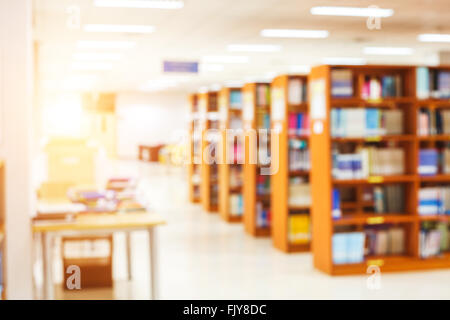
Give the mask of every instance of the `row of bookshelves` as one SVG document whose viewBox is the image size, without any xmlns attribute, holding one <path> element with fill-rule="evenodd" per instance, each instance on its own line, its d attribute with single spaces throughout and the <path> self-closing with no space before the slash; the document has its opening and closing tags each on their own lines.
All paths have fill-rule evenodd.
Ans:
<svg viewBox="0 0 450 320">
<path fill-rule="evenodd" d="M 310 76 L 283 75 L 275 78 L 271 83 L 250 83 L 241 88 L 225 88 L 218 93 L 219 122 L 212 126 L 222 131 L 218 144 L 222 154 L 233 151 L 232 160 L 219 165 L 218 188 L 218 203 L 222 217 L 229 222 L 243 221 L 246 233 L 255 236 L 271 236 L 275 247 L 285 252 L 309 251 L 311 239 L 318 241 L 313 247 L 314 267 L 330 274 L 347 274 L 364 272 L 364 267 L 375 264 L 384 267 L 386 271 L 435 268 L 450 265 L 448 248 L 443 245 L 448 236 L 448 225 L 450 214 L 450 130 L 450 103 L 443 101 L 450 89 L 449 67 L 418 68 L 411 66 L 320 66 L 312 69 Z M 243 135 L 231 140 L 225 134 L 225 128 L 243 129 Z M 249 130 L 272 129 L 269 135 L 249 134 Z M 210 179 L 202 168 L 201 180 Z M 211 126 L 202 125 L 203 131 Z M 250 161 L 256 155 L 256 163 Z"/>
</svg>

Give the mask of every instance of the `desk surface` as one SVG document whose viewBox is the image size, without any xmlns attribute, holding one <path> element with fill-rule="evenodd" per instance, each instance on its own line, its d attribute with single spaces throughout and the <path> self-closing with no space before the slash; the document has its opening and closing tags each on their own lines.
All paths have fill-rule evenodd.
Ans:
<svg viewBox="0 0 450 320">
<path fill-rule="evenodd" d="M 105 214 L 85 214 L 77 216 L 73 221 L 35 221 L 33 224 L 33 232 L 46 232 L 69 231 L 94 230 L 107 230 L 116 229 L 139 228 L 146 228 L 165 224 L 166 222 L 161 216 L 155 213 L 147 213 L 127 213 Z"/>
</svg>

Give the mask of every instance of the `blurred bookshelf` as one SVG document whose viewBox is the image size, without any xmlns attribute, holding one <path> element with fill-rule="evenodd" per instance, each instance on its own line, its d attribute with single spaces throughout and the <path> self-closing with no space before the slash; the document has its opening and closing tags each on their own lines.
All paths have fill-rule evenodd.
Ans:
<svg viewBox="0 0 450 320">
<path fill-rule="evenodd" d="M 219 211 L 221 218 L 225 221 L 232 223 L 242 221 L 243 209 L 243 194 L 242 190 L 243 184 L 243 161 L 242 157 L 243 153 L 243 144 L 242 105 L 242 93 L 240 88 L 223 88 L 219 93 L 220 135 L 221 139 L 220 150 L 219 177 Z"/>
<path fill-rule="evenodd" d="M 310 165 L 309 154 L 309 126 L 307 96 L 307 76 L 291 75 L 282 75 L 275 78 L 271 85 L 271 121 L 274 132 L 272 143 L 272 164 L 274 164 L 275 170 L 271 177 L 272 186 L 271 199 L 272 222 L 271 231 L 274 246 L 284 252 L 300 252 L 309 251 L 311 238 L 310 213 L 311 200 L 309 180 Z"/>
<path fill-rule="evenodd" d="M 201 133 L 201 150 L 200 154 L 201 158 L 201 177 L 200 186 L 201 202 L 204 210 L 210 213 L 218 212 L 218 165 L 216 161 L 213 161 L 218 155 L 216 154 L 218 147 L 220 137 L 219 132 L 218 96 L 218 92 L 208 92 L 199 94 L 199 109 Z M 210 155 L 212 161 L 211 161 L 207 161 L 207 155 Z"/>
<path fill-rule="evenodd" d="M 445 109 L 448 105 L 445 101 L 450 84 L 447 79 L 448 75 L 432 75 L 419 68 L 403 66 L 320 66 L 312 69 L 309 77 L 311 129 L 311 158 L 312 166 L 311 179 L 313 207 L 312 212 L 314 266 L 320 270 L 333 275 L 356 274 L 366 273 L 369 266 L 378 266 L 383 271 L 400 271 L 450 267 L 447 216 L 450 212 L 446 187 L 450 182 L 446 173 L 445 156 L 438 154 L 447 140 L 440 136 L 445 115 L 432 115 L 426 108 L 435 110 L 436 106 Z M 424 81 L 429 84 L 430 96 L 424 94 Z"/>
<path fill-rule="evenodd" d="M 200 165 L 201 157 L 201 132 L 199 111 L 198 104 L 198 94 L 191 94 L 189 97 L 190 114 L 189 133 L 189 149 L 190 155 L 188 167 L 188 176 L 189 198 L 192 203 L 200 203 L 200 193 L 201 169 Z"/>
<path fill-rule="evenodd" d="M 243 218 L 245 231 L 249 234 L 256 237 L 266 237 L 270 236 L 271 209 L 270 206 L 270 175 L 261 175 L 261 169 L 266 168 L 270 170 L 270 159 L 265 159 L 264 155 L 269 155 L 270 148 L 270 84 L 266 83 L 249 83 L 243 86 L 243 115 L 245 147 L 244 173 L 244 183 L 243 187 L 244 203 L 244 213 Z M 266 129 L 268 134 L 265 139 L 259 135 L 259 129 Z"/>
</svg>

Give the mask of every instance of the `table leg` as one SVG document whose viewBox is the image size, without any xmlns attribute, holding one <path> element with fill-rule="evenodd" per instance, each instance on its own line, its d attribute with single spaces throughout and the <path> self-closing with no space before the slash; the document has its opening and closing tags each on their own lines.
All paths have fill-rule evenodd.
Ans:
<svg viewBox="0 0 450 320">
<path fill-rule="evenodd" d="M 131 233 L 132 232 L 128 231 L 126 233 L 126 243 L 127 265 L 128 279 L 129 281 L 132 280 L 132 272 L 131 253 Z"/>
<path fill-rule="evenodd" d="M 44 300 L 54 300 L 53 290 L 52 267 L 52 255 L 51 236 L 47 233 L 41 233 L 42 250 L 43 272 L 43 276 Z"/>
<path fill-rule="evenodd" d="M 153 227 L 148 229 L 149 241 L 149 249 L 150 271 L 150 288 L 151 290 L 150 297 L 152 300 L 156 300 L 158 295 L 158 289 L 157 284 L 158 280 L 157 259 L 157 254 L 156 235 L 155 236 L 156 231 Z"/>
</svg>

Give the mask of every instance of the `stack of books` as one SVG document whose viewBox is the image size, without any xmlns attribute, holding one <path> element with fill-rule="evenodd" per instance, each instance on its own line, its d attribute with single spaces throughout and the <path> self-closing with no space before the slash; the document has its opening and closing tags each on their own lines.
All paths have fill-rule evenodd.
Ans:
<svg viewBox="0 0 450 320">
<path fill-rule="evenodd" d="M 301 103 L 305 103 L 307 99 L 307 93 L 306 82 L 301 79 L 289 79 L 288 86 L 288 103 L 292 105 L 301 104 Z"/>
<path fill-rule="evenodd" d="M 310 184 L 300 177 L 299 177 L 289 179 L 289 193 L 288 202 L 290 206 L 309 207 L 311 204 L 311 191 Z"/>
<path fill-rule="evenodd" d="M 450 187 L 442 186 L 440 187 L 426 187 L 420 189 L 418 195 L 419 199 L 418 210 L 419 215 L 450 215 Z"/>
<path fill-rule="evenodd" d="M 240 110 L 242 109 L 242 95 L 241 90 L 231 90 L 230 93 L 230 105 L 231 109 L 235 109 Z"/>
<path fill-rule="evenodd" d="M 399 227 L 395 227 L 384 225 L 380 226 L 375 226 L 367 227 L 365 231 L 367 242 L 365 253 L 368 256 L 379 256 L 396 255 L 400 255 L 404 254 L 405 250 L 405 232 L 403 228 Z"/>
<path fill-rule="evenodd" d="M 288 123 L 288 134 L 291 136 L 299 135 L 300 136 L 307 136 L 310 134 L 309 117 L 307 113 L 300 112 L 298 113 L 291 113 L 289 114 Z"/>
<path fill-rule="evenodd" d="M 430 109 L 423 108 L 419 110 L 418 118 L 417 119 L 418 123 L 417 125 L 418 135 L 423 136 L 435 135 L 446 134 L 450 134 L 450 110 Z"/>
<path fill-rule="evenodd" d="M 444 222 L 424 222 L 421 227 L 419 238 L 419 253 L 421 258 L 428 258 L 438 256 L 444 252 L 448 252 L 450 245 L 450 234 L 449 227 L 448 223 Z"/>
<path fill-rule="evenodd" d="M 256 105 L 259 106 L 269 106 L 270 104 L 270 86 L 265 84 L 261 84 L 257 86 L 256 91 Z"/>
<path fill-rule="evenodd" d="M 387 75 L 382 77 L 370 76 L 366 76 L 364 83 L 361 89 L 361 97 L 364 99 L 373 100 L 377 100 L 382 98 L 401 97 L 402 95 L 402 79 L 400 75 Z"/>
<path fill-rule="evenodd" d="M 353 96 L 353 74 L 351 70 L 347 69 L 332 69 L 331 74 L 332 98 L 349 98 Z"/>
<path fill-rule="evenodd" d="M 382 176 L 399 175 L 404 174 L 405 170 L 404 165 L 404 149 L 392 147 L 385 148 L 367 147 L 359 148 L 356 153 L 346 154 L 340 154 L 334 150 L 333 159 L 333 168 L 332 173 L 334 178 L 342 180 L 360 179 L 364 179 L 370 176 Z"/>
<path fill-rule="evenodd" d="M 258 195 L 266 195 L 270 194 L 270 177 L 266 175 L 259 175 L 257 178 L 257 182 L 256 191 Z"/>
<path fill-rule="evenodd" d="M 289 215 L 288 222 L 288 239 L 290 243 L 297 244 L 305 244 L 310 242 L 311 238 L 310 217 L 306 214 L 293 214 Z"/>
<path fill-rule="evenodd" d="M 256 212 L 257 222 L 256 220 L 257 227 L 264 228 L 269 227 L 270 225 L 271 217 L 271 213 L 270 208 L 265 207 L 262 202 L 257 202 L 256 205 Z"/>
<path fill-rule="evenodd" d="M 445 99 L 450 98 L 450 71 L 438 70 L 431 70 L 426 67 L 418 67 L 416 73 L 417 80 L 416 87 L 416 94 L 419 99 L 426 99 L 430 98 L 439 99 Z"/>
<path fill-rule="evenodd" d="M 363 262 L 364 258 L 365 238 L 365 234 L 362 232 L 347 232 L 343 233 L 334 233 L 332 237 L 332 255 L 334 264 L 350 264 L 359 263 Z"/>
<path fill-rule="evenodd" d="M 341 202 L 341 194 L 339 189 L 338 188 L 334 188 L 332 191 L 332 218 L 334 219 L 338 219 L 342 217 Z"/>
<path fill-rule="evenodd" d="M 243 212 L 243 196 L 239 194 L 234 194 L 229 197 L 230 204 L 230 214 L 233 216 L 242 216 Z"/>
<path fill-rule="evenodd" d="M 289 160 L 289 171 L 309 171 L 311 166 L 310 165 L 310 153 L 308 147 L 307 142 L 303 140 L 289 139 L 289 156 L 288 154 Z"/>
<path fill-rule="evenodd" d="M 431 149 L 421 149 L 419 152 L 419 166 L 418 171 L 421 176 L 432 176 L 438 174 L 439 170 L 439 154 L 438 150 L 433 148 L 433 149 L 429 148 Z"/>
<path fill-rule="evenodd" d="M 391 135 L 399 135 L 403 133 L 403 112 L 400 110 L 385 110 L 373 108 L 362 109 L 352 108 L 335 108 L 331 110 L 331 135 L 334 137 L 365 137 Z"/>
<path fill-rule="evenodd" d="M 405 212 L 405 193 L 403 185 L 387 185 L 383 186 L 375 186 L 373 189 L 374 211 L 379 214 L 388 213 L 400 214 Z"/>
<path fill-rule="evenodd" d="M 270 117 L 269 113 L 263 112 L 258 112 L 256 115 L 256 128 L 259 129 L 269 129 L 271 128 L 270 121 Z"/>
<path fill-rule="evenodd" d="M 230 186 L 230 188 L 237 188 L 242 186 L 242 167 L 230 166 L 229 176 L 230 178 L 229 182 Z"/>
</svg>

